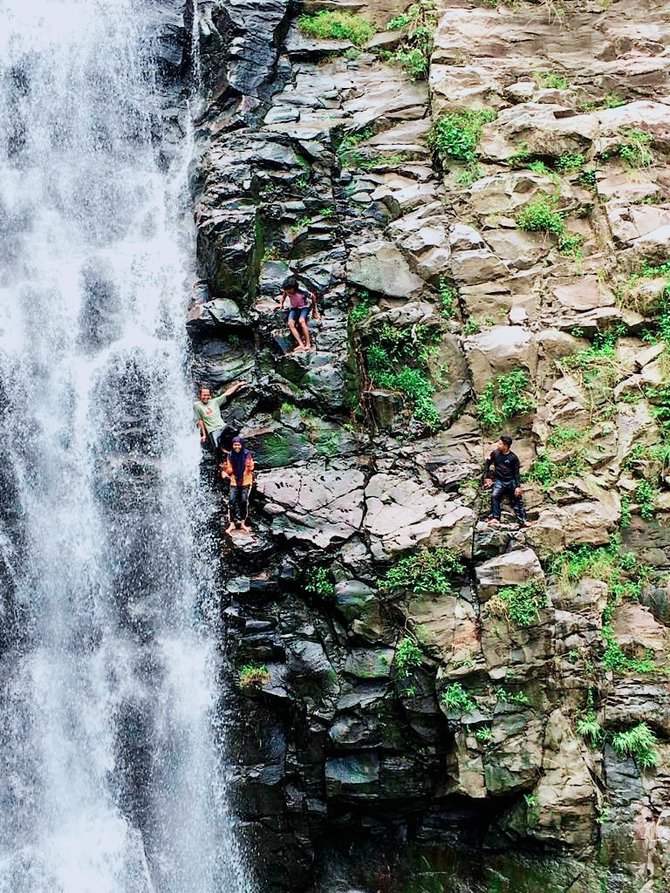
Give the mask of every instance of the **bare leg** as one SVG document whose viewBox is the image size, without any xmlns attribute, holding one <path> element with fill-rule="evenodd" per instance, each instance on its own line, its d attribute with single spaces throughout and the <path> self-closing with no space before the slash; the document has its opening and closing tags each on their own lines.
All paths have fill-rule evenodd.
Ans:
<svg viewBox="0 0 670 893">
<path fill-rule="evenodd" d="M 288 322 L 288 327 L 290 331 L 297 343 L 297 347 L 296 350 L 304 350 L 305 348 L 301 338 L 294 321 L 290 320 Z"/>
<path fill-rule="evenodd" d="M 311 337 L 307 320 L 303 319 L 300 319 L 300 323 L 302 331 L 302 336 L 304 340 L 306 350 L 311 350 Z"/>
</svg>

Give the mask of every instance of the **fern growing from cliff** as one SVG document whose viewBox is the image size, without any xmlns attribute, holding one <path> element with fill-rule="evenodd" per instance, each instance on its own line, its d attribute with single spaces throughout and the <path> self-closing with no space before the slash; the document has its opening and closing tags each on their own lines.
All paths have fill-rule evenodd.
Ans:
<svg viewBox="0 0 670 893">
<path fill-rule="evenodd" d="M 621 756 L 627 755 L 632 757 L 640 769 L 654 768 L 658 763 L 659 757 L 657 749 L 657 738 L 646 723 L 642 722 L 629 730 L 615 734 L 612 739 L 612 745 L 617 754 Z"/>
<path fill-rule="evenodd" d="M 483 126 L 495 119 L 496 115 L 495 111 L 491 109 L 465 109 L 445 116 L 436 123 L 429 137 L 429 143 L 437 153 L 441 160 L 447 162 L 452 161 L 468 164 L 474 164 L 477 159 L 477 148 L 482 134 Z"/>
<path fill-rule="evenodd" d="M 375 28 L 373 24 L 360 16 L 345 12 L 323 10 L 313 15 L 304 15 L 299 18 L 298 23 L 299 29 L 307 36 L 319 39 L 333 39 L 348 40 L 357 46 L 361 46 L 368 42 L 375 32 Z"/>
<path fill-rule="evenodd" d="M 477 401 L 477 412 L 480 423 L 485 429 L 493 429 L 502 427 L 509 419 L 530 411 L 533 407 L 533 400 L 530 393 L 530 380 L 528 376 L 523 370 L 518 369 L 499 375 L 494 380 L 489 381 Z"/>
<path fill-rule="evenodd" d="M 442 547 L 432 549 L 424 548 L 401 559 L 388 570 L 379 584 L 380 591 L 394 594 L 403 592 L 413 595 L 435 594 L 440 595 L 454 594 L 455 590 L 455 579 L 463 574 L 464 568 L 457 556 L 449 549 Z"/>
</svg>

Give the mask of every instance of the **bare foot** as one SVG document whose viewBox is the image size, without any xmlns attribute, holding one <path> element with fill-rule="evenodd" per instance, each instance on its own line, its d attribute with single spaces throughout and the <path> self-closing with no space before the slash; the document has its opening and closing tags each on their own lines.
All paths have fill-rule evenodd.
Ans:
<svg viewBox="0 0 670 893">
<path fill-rule="evenodd" d="M 534 523 L 527 521 L 523 522 L 520 522 L 520 527 L 523 528 L 532 528 Z"/>
<path fill-rule="evenodd" d="M 500 522 L 501 523 L 498 519 L 493 518 L 488 521 L 488 525 L 491 526 L 500 526 Z"/>
<path fill-rule="evenodd" d="M 234 523 L 231 523 L 226 530 L 226 534 L 232 534 L 236 531 L 236 527 Z"/>
<path fill-rule="evenodd" d="M 247 525 L 243 523 L 240 529 L 245 532 L 248 533 L 252 532 L 250 527 Z"/>
</svg>

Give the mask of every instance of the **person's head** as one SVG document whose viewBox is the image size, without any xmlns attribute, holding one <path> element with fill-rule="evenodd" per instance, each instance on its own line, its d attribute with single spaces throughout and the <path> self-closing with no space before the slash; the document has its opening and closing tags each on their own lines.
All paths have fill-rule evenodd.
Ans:
<svg viewBox="0 0 670 893">
<path fill-rule="evenodd" d="M 499 440 L 497 445 L 499 450 L 504 454 L 510 451 L 511 446 L 513 441 L 511 437 L 507 436 L 501 436 Z"/>
<path fill-rule="evenodd" d="M 299 286 L 298 279 L 294 276 L 288 276 L 284 281 L 282 285 L 282 290 L 292 292 L 298 290 Z"/>
<path fill-rule="evenodd" d="M 232 441 L 232 449 L 235 453 L 239 453 L 243 451 L 244 445 L 242 438 L 235 436 Z"/>
<path fill-rule="evenodd" d="M 199 390 L 199 399 L 203 404 L 207 404 L 211 398 L 211 391 L 209 387 L 202 385 Z"/>
</svg>

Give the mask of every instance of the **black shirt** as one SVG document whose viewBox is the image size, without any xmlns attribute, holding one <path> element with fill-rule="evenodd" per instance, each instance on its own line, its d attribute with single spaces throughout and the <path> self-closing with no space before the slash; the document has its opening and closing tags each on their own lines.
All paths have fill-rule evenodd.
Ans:
<svg viewBox="0 0 670 893">
<path fill-rule="evenodd" d="M 505 454 L 500 450 L 496 448 L 490 455 L 485 465 L 484 472 L 484 478 L 490 477 L 490 470 L 492 465 L 494 469 L 494 479 L 506 483 L 514 482 L 515 487 L 520 487 L 520 465 L 518 457 L 514 452 L 510 451 Z"/>
</svg>

